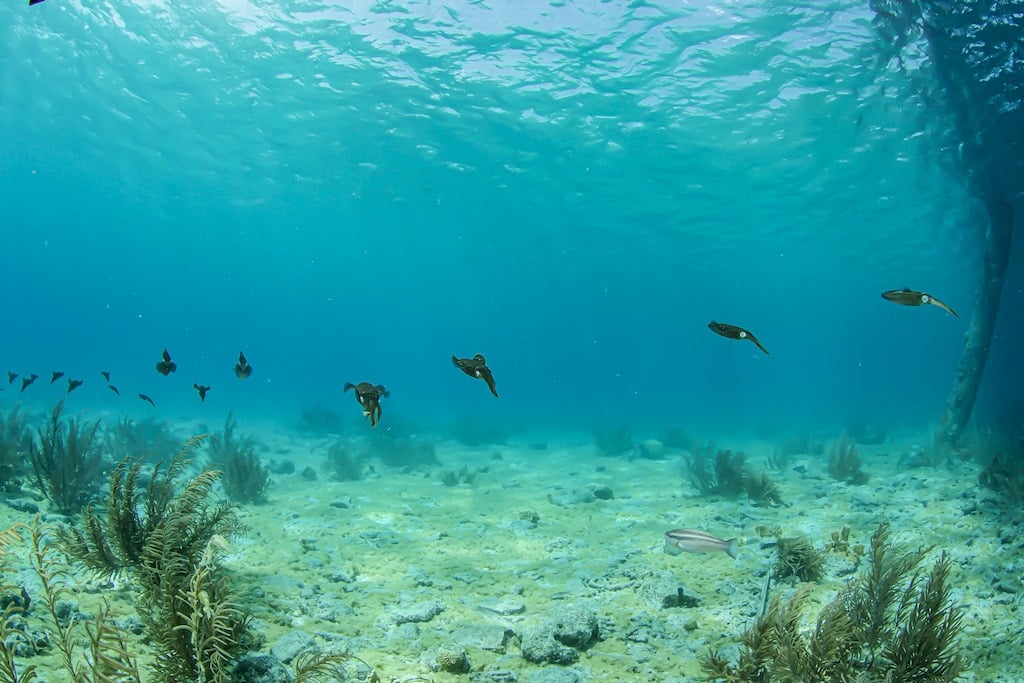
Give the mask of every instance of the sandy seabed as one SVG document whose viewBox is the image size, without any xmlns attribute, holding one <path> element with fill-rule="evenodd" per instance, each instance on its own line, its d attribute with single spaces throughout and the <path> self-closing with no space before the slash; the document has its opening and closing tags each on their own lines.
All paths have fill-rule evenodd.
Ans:
<svg viewBox="0 0 1024 683">
<path fill-rule="evenodd" d="M 898 464 L 911 442 L 860 448 L 867 484 L 849 485 L 829 477 L 826 456 L 795 456 L 773 474 L 785 503 L 772 507 L 700 495 L 685 476 L 685 451 L 666 450 L 660 459 L 601 458 L 583 435 L 575 444 L 549 441 L 545 447 L 505 444 L 472 449 L 450 441 L 437 444 L 438 465 L 401 471 L 375 463 L 365 479 L 331 482 L 325 455 L 333 437 L 313 438 L 270 427 L 256 432 L 265 461 L 294 463 L 295 473 L 273 476 L 268 503 L 241 508 L 249 532 L 233 540 L 223 562 L 237 577 L 236 600 L 253 612 L 267 651 L 286 642 L 353 654 L 373 666 L 382 681 L 502 680 L 497 672 L 511 672 L 520 680 L 659 681 L 703 680 L 698 658 L 714 647 L 734 656 L 739 636 L 757 617 L 765 582 L 776 557 L 773 539 L 759 536 L 757 527 L 779 527 L 784 536 L 804 536 L 824 548 L 832 532 L 850 526 L 850 544 L 867 543 L 880 522 L 890 522 L 894 539 L 910 548 L 934 546 L 924 568 L 946 550 L 953 560 L 954 597 L 966 610 L 961 646 L 969 668 L 962 680 L 1024 681 L 1024 620 L 1021 605 L 1024 542 L 1020 535 L 1020 515 L 999 511 L 994 494 L 977 485 L 977 465 L 907 469 Z M 578 606 L 597 615 L 600 636 L 569 665 L 533 664 L 522 657 L 519 638 L 523 631 Z M 741 542 L 736 561 L 724 553 L 671 555 L 663 552 L 664 531 L 689 526 Z M 833 554 L 809 599 L 811 618 L 854 575 L 853 561 Z M 436 648 L 455 642 L 465 645 L 472 668 L 468 675 L 436 671 Z M 728 443 L 724 438 L 719 445 L 745 451 L 748 463 L 759 469 L 774 449 L 769 442 Z M 130 585 L 104 591 L 115 615 L 133 614 Z M 55 653 L 32 658 L 46 682 L 65 680 Z M 82 573 L 77 598 L 85 614 L 98 598 L 95 588 Z M 665 606 L 665 587 L 682 589 L 685 605 Z M 445 484 L 442 474 L 473 471 L 472 483 Z M 4 507 L 0 522 L 29 521 L 32 516 Z M 778 581 L 772 594 L 791 595 L 794 582 Z M 541 673 L 553 667 L 572 672 L 559 679 Z M 144 644 L 135 640 L 141 664 L 148 658 Z M 302 475 L 307 466 L 318 474 L 312 482 Z M 502 633 L 508 637 L 479 639 L 480 633 Z"/>
</svg>

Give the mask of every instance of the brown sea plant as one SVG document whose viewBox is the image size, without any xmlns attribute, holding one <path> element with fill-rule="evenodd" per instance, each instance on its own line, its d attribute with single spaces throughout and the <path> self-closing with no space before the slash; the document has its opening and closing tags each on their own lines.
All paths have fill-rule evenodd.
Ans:
<svg viewBox="0 0 1024 683">
<path fill-rule="evenodd" d="M 1007 439 L 991 448 L 989 458 L 978 478 L 979 484 L 999 495 L 1001 504 L 1012 510 L 1019 510 L 1024 500 L 1024 435 L 1015 440 Z"/>
<path fill-rule="evenodd" d="M 748 499 L 755 505 L 775 506 L 783 504 L 781 492 L 777 484 L 765 470 L 753 471 L 748 470 L 744 479 L 744 483 Z"/>
<path fill-rule="evenodd" d="M 890 541 L 888 524 L 881 524 L 872 537 L 868 555 L 870 563 L 852 584 L 847 586 L 817 616 L 813 629 L 804 629 L 807 586 L 801 587 L 786 604 L 774 597 L 768 608 L 742 636 L 740 655 L 734 663 L 715 651 L 708 652 L 700 662 L 709 680 L 741 683 L 779 681 L 828 681 L 832 683 L 858 683 L 862 681 L 911 681 L 918 683 L 955 681 L 966 666 L 959 652 L 957 638 L 962 629 L 962 608 L 953 600 L 950 578 L 953 563 L 944 552 L 925 576 L 917 568 L 928 550 L 905 551 Z"/>
<path fill-rule="evenodd" d="M 693 451 L 688 463 L 689 476 L 692 483 L 704 495 L 720 495 L 726 497 L 736 497 L 746 491 L 745 481 L 747 473 L 744 453 L 735 453 L 730 450 L 717 450 L 709 444 Z"/>
<path fill-rule="evenodd" d="M 826 553 L 813 547 L 812 543 L 804 536 L 789 538 L 778 538 L 776 543 L 778 556 L 773 576 L 778 579 L 794 576 L 801 581 L 808 582 L 815 582 L 820 580 L 824 573 Z"/>
<path fill-rule="evenodd" d="M 379 458 L 384 465 L 391 467 L 408 468 L 430 466 L 438 464 L 435 444 L 428 436 L 408 431 L 408 430 L 393 429 L 373 432 L 366 436 L 366 456 Z"/>
<path fill-rule="evenodd" d="M 867 483 L 868 477 L 861 469 L 861 460 L 855 441 L 844 432 L 833 444 L 829 453 L 828 471 L 832 478 L 856 485 Z"/>
<path fill-rule="evenodd" d="M 103 437 L 105 454 L 115 463 L 127 458 L 154 462 L 162 459 L 179 447 L 181 439 L 173 434 L 167 423 L 150 417 L 139 420 L 129 417 L 119 418 L 113 425 L 105 425 Z"/>
<path fill-rule="evenodd" d="M 57 649 L 67 679 L 75 683 L 141 683 L 141 678 L 135 658 L 128 652 L 125 632 L 114 624 L 110 616 L 109 605 L 104 601 L 95 615 L 87 621 L 81 619 L 77 613 L 68 616 L 57 606 L 67 599 L 72 583 L 69 571 L 54 536 L 54 528 L 41 522 L 38 516 L 31 524 L 18 524 L 0 533 L 0 571 L 9 572 L 8 554 L 24 541 L 24 534 L 29 537 L 29 562 L 40 582 L 40 595 L 36 603 L 42 605 L 42 625 Z M 25 599 L 20 602 L 8 602 L 0 619 L 0 680 L 4 683 L 28 683 L 38 679 L 38 670 L 34 664 L 20 665 L 16 658 L 17 644 L 24 636 L 24 621 L 29 601 L 23 587 Z M 4 580 L 4 592 L 13 588 Z"/>
<path fill-rule="evenodd" d="M 331 479 L 335 481 L 352 481 L 362 479 L 364 462 L 359 450 L 348 440 L 339 438 L 329 446 L 326 456 L 331 474 Z"/>
<path fill-rule="evenodd" d="M 249 616 L 230 596 L 230 578 L 219 560 L 227 538 L 243 531 L 234 506 L 213 500 L 213 490 L 219 471 L 206 468 L 177 488 L 190 463 L 189 455 L 203 440 L 194 436 L 166 465 L 156 464 L 143 491 L 139 463 L 128 460 L 120 462 L 111 478 L 109 495 L 103 513 L 91 506 L 84 511 L 82 527 L 69 530 L 61 537 L 69 555 L 101 578 L 127 574 L 141 589 L 140 612 L 148 637 L 158 650 L 152 668 L 158 681 L 219 681 L 225 677 L 230 663 L 249 646 Z"/>
<path fill-rule="evenodd" d="M 97 433 L 100 426 L 99 421 L 89 424 L 84 424 L 73 418 L 64 422 L 61 418 L 64 403 L 63 398 L 53 409 L 45 427 L 39 428 L 35 439 L 30 442 L 29 453 L 32 470 L 32 482 L 60 514 L 75 514 L 95 495 L 102 473 L 103 456 Z"/>
<path fill-rule="evenodd" d="M 593 432 L 594 443 L 599 456 L 614 457 L 630 453 L 635 446 L 632 431 L 629 427 L 622 425 L 614 426 L 605 424 L 601 424 L 594 427 Z"/>
<path fill-rule="evenodd" d="M 23 414 L 18 406 L 13 406 L 0 421 L 0 490 L 8 492 L 15 492 L 20 489 L 21 479 L 25 472 L 28 458 L 30 438 L 28 426 Z"/>
<path fill-rule="evenodd" d="M 222 472 L 221 482 L 230 499 L 240 503 L 257 503 L 266 501 L 266 492 L 270 483 L 270 471 L 254 452 L 255 440 L 252 436 L 236 437 L 237 423 L 230 412 L 226 419 L 223 431 L 219 434 L 212 434 L 209 438 L 209 455 L 212 465 Z"/>
</svg>

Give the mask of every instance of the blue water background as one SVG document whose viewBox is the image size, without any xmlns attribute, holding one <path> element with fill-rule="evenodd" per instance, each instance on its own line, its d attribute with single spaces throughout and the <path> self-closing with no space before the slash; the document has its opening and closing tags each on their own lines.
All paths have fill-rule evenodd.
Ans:
<svg viewBox="0 0 1024 683">
<path fill-rule="evenodd" d="M 10 385 L 0 398 L 47 408 L 63 395 L 62 385 L 47 386 L 51 369 L 87 380 L 68 400 L 72 410 L 146 413 L 137 392 L 151 394 L 161 417 L 269 418 L 288 424 L 313 403 L 357 415 L 346 381 L 387 384 L 384 419 L 437 428 L 466 417 L 519 430 L 586 430 L 601 422 L 652 430 L 671 423 L 709 433 L 838 428 L 856 418 L 925 433 L 936 425 L 954 377 L 979 278 L 985 214 L 965 177 L 956 131 L 922 47 L 907 50 L 900 69 L 872 27 L 873 13 L 862 3 L 719 2 L 687 7 L 627 2 L 486 3 L 482 2 L 91 2 L 48 0 L 34 7 L 7 1 L 0 8 L 0 369 L 43 376 L 21 398 Z M 983 416 L 1021 414 L 1022 259 L 1017 245 L 979 409 Z M 487 354 L 502 396 L 497 400 L 451 365 L 450 355 Z M 904 286 L 928 290 L 962 314 L 891 305 L 879 293 Z M 716 336 L 705 327 L 713 319 L 748 327 L 772 353 Z M 242 383 L 230 370 L 243 348 L 256 370 Z M 180 370 L 166 379 L 153 369 L 166 346 Z M 212 385 L 206 404 L 199 404 L 192 382 Z M 98 371 L 108 370 L 123 396 L 107 391 Z"/>
</svg>

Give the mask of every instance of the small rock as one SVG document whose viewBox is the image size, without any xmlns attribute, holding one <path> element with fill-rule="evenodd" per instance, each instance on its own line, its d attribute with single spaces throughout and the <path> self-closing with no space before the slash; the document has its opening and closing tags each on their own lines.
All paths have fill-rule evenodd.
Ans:
<svg viewBox="0 0 1024 683">
<path fill-rule="evenodd" d="M 534 526 L 539 522 L 540 518 L 539 514 L 533 510 L 522 510 L 519 514 L 519 519 L 533 524 Z"/>
<path fill-rule="evenodd" d="M 468 672 L 470 668 L 470 664 L 467 652 L 463 647 L 457 644 L 446 644 L 438 648 L 436 659 L 437 665 L 440 670 L 452 673 L 464 673 Z"/>
<path fill-rule="evenodd" d="M 389 637 L 394 641 L 406 643 L 412 643 L 418 639 L 420 635 L 420 630 L 418 625 L 413 622 L 407 622 L 396 627 Z"/>
<path fill-rule="evenodd" d="M 444 605 L 438 600 L 431 600 L 393 609 L 390 614 L 390 618 L 394 624 L 398 625 L 411 622 L 428 622 L 440 613 L 444 611 Z"/>
<path fill-rule="evenodd" d="M 642 441 L 635 447 L 634 452 L 637 458 L 656 459 L 661 459 L 665 454 L 665 445 L 659 440 L 651 438 Z"/>
<path fill-rule="evenodd" d="M 578 650 L 586 649 L 591 643 L 599 637 L 599 627 L 596 615 L 586 608 L 571 605 L 539 625 L 525 630 L 522 635 L 520 647 L 524 658 L 535 663 L 570 664 L 578 659 Z"/>
<path fill-rule="evenodd" d="M 238 661 L 233 670 L 231 678 L 232 683 L 291 683 L 294 679 L 293 673 L 273 656 L 265 654 L 248 654 Z"/>
<path fill-rule="evenodd" d="M 127 615 L 125 616 L 114 619 L 114 624 L 120 628 L 135 635 L 142 635 L 145 631 L 145 623 L 135 615 Z"/>
<path fill-rule="evenodd" d="M 546 668 L 532 673 L 528 679 L 528 683 L 577 683 L 580 679 L 579 674 L 571 669 L 553 668 Z"/>
<path fill-rule="evenodd" d="M 554 637 L 561 643 L 577 649 L 584 649 L 599 637 L 598 621 L 596 615 L 589 610 L 578 606 L 570 606 L 555 617 L 554 622 Z"/>
<path fill-rule="evenodd" d="M 593 491 L 588 488 L 573 488 L 571 489 L 560 489 L 548 494 L 548 499 L 552 504 L 564 507 L 577 504 L 594 502 L 597 498 Z"/>
<path fill-rule="evenodd" d="M 521 642 L 520 647 L 523 658 L 533 663 L 571 664 L 578 660 L 578 655 L 577 651 L 558 642 L 554 637 L 553 626 L 546 624 L 525 629 L 521 635 Z"/>
<path fill-rule="evenodd" d="M 342 569 L 336 569 L 328 576 L 328 580 L 334 583 L 353 583 L 355 579 L 350 573 Z"/>
<path fill-rule="evenodd" d="M 30 514 L 35 514 L 39 512 L 39 506 L 34 502 L 25 498 L 14 498 L 7 501 L 8 506 L 18 511 Z"/>
<path fill-rule="evenodd" d="M 315 469 L 311 466 L 307 466 L 302 470 L 301 475 L 302 479 L 306 481 L 315 481 L 317 478 L 317 474 Z"/>
<path fill-rule="evenodd" d="M 591 491 L 596 499 L 601 500 L 610 500 L 614 498 L 613 491 L 609 486 L 602 484 L 591 484 L 587 486 Z"/>
<path fill-rule="evenodd" d="M 687 608 L 699 606 L 701 601 L 700 597 L 680 583 L 672 572 L 664 571 L 645 579 L 640 588 L 639 593 L 650 606 L 658 609 Z"/>
<path fill-rule="evenodd" d="M 289 460 L 279 462 L 271 461 L 270 468 L 269 468 L 272 474 L 279 475 L 287 475 L 295 473 L 295 464 Z"/>
<path fill-rule="evenodd" d="M 301 631 L 290 631 L 277 640 L 271 648 L 271 654 L 280 661 L 286 663 L 290 662 L 299 655 L 309 651 L 313 651 L 318 649 L 312 636 L 305 632 Z"/>
</svg>

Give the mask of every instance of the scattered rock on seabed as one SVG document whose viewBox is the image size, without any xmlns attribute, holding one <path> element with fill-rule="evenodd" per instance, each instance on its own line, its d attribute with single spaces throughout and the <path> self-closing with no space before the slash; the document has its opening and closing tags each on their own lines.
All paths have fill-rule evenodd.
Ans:
<svg viewBox="0 0 1024 683">
<path fill-rule="evenodd" d="M 517 674 L 511 670 L 503 669 L 484 669 L 486 670 L 470 673 L 469 680 L 473 683 L 517 683 L 519 679 Z"/>
<path fill-rule="evenodd" d="M 562 507 L 584 503 L 589 503 L 597 500 L 595 492 L 588 488 L 576 488 L 564 489 L 560 487 L 556 487 L 556 489 L 548 494 L 548 500 L 553 504 Z"/>
<path fill-rule="evenodd" d="M 412 622 L 419 623 L 429 621 L 445 610 L 443 603 L 439 600 L 430 600 L 406 606 L 400 606 L 395 608 L 390 612 L 389 617 L 392 623 L 398 625 Z"/>
<path fill-rule="evenodd" d="M 231 683 L 292 683 L 295 675 L 279 660 L 273 656 L 265 654 L 248 654 L 239 660 L 232 673 Z"/>
<path fill-rule="evenodd" d="M 550 667 L 531 673 L 528 679 L 528 683 L 578 683 L 581 679 L 579 673 L 571 669 Z"/>
<path fill-rule="evenodd" d="M 570 664 L 578 660 L 580 651 L 585 649 L 599 637 L 598 619 L 594 613 L 582 606 L 571 606 L 554 614 L 538 625 L 525 629 L 522 634 L 520 647 L 524 658 L 534 663 Z"/>
<path fill-rule="evenodd" d="M 316 651 L 318 648 L 312 636 L 303 631 L 290 631 L 278 639 L 270 648 L 272 655 L 286 664 L 305 652 L 312 651 Z"/>
<path fill-rule="evenodd" d="M 647 604 L 658 609 L 683 608 L 690 608 L 699 606 L 701 602 L 700 596 L 679 582 L 674 572 L 668 571 L 659 571 L 643 579 L 640 584 L 639 593 Z"/>
</svg>

